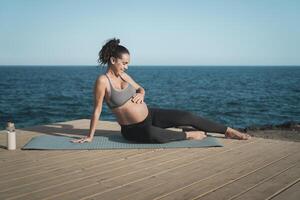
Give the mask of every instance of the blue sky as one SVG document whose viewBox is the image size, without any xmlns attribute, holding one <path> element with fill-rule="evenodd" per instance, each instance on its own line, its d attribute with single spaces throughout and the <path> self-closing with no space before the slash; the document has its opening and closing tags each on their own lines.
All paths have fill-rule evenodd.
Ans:
<svg viewBox="0 0 300 200">
<path fill-rule="evenodd" d="M 23 0 L 0 0 L 0 65 L 96 65 L 97 56 L 99 51 L 106 40 L 113 37 L 120 38 L 121 44 L 127 47 L 131 53 L 131 65 L 300 65 L 300 1 L 296 0 L 196 0 L 182 0 L 174 1 L 168 0 L 152 1 L 134 0 L 119 1 L 113 0 Z"/>
</svg>

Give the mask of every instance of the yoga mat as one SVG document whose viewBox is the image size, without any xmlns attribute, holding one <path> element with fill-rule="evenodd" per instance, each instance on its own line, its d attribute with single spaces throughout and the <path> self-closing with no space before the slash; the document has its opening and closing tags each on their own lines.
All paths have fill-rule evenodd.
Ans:
<svg viewBox="0 0 300 200">
<path fill-rule="evenodd" d="M 33 138 L 26 144 L 22 148 L 22 150 L 39 150 L 43 149 L 52 150 L 63 150 L 78 149 L 82 150 L 89 149 L 134 149 L 157 148 L 185 148 L 190 147 L 194 148 L 205 147 L 222 147 L 223 145 L 219 143 L 218 139 L 211 137 L 207 137 L 202 140 L 189 140 L 175 141 L 167 143 L 159 144 L 139 143 L 135 143 L 127 140 L 122 137 L 122 135 L 118 135 L 114 134 L 115 135 L 101 136 L 94 136 L 93 142 L 87 143 L 87 142 L 79 144 L 70 142 L 76 137 L 59 136 L 47 135 L 37 136 Z"/>
</svg>

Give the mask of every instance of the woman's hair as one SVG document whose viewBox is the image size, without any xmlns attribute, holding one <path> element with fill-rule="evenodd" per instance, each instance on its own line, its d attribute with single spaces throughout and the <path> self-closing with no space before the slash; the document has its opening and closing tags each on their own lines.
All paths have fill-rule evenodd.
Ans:
<svg viewBox="0 0 300 200">
<path fill-rule="evenodd" d="M 107 41 L 103 46 L 98 55 L 99 56 L 98 61 L 99 64 L 101 65 L 110 64 L 110 57 L 120 58 L 121 60 L 123 54 L 125 53 L 130 54 L 127 48 L 121 45 L 119 45 L 120 41 L 119 39 L 114 38 L 107 40 Z"/>
</svg>

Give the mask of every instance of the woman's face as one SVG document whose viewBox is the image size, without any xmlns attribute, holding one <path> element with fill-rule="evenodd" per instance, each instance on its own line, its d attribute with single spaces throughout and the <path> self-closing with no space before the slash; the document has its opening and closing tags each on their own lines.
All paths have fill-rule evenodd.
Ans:
<svg viewBox="0 0 300 200">
<path fill-rule="evenodd" d="M 128 65 L 130 62 L 130 55 L 126 53 L 124 54 L 122 54 L 122 58 L 113 58 L 112 56 L 111 60 L 112 66 L 111 65 L 113 72 L 114 70 L 114 73 L 118 76 L 124 72 L 124 71 L 128 69 Z"/>
</svg>

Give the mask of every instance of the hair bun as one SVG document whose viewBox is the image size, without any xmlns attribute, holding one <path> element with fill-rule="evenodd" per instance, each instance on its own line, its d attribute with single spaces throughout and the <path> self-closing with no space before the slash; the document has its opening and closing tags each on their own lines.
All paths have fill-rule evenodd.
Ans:
<svg viewBox="0 0 300 200">
<path fill-rule="evenodd" d="M 114 39 L 110 39 L 107 43 L 108 47 L 113 51 L 111 52 L 114 52 L 118 46 L 120 42 L 120 39 L 112 38 Z"/>
</svg>

